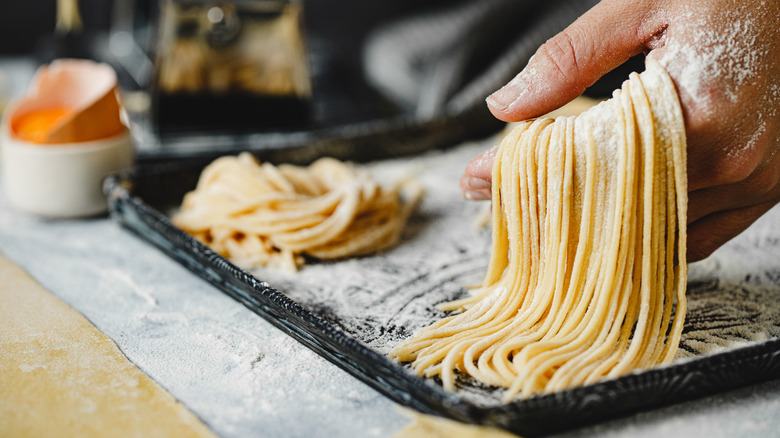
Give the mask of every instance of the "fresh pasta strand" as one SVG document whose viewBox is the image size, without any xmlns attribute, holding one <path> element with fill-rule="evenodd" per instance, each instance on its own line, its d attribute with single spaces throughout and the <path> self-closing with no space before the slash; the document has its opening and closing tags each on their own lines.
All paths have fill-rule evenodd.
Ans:
<svg viewBox="0 0 780 438">
<path fill-rule="evenodd" d="M 388 189 L 379 186 L 367 172 L 331 158 L 321 158 L 307 167 L 284 164 L 277 166 L 267 163 L 259 164 L 250 153 L 218 158 L 204 169 L 195 190 L 185 195 L 181 208 L 171 219 L 175 225 L 242 267 L 276 266 L 294 271 L 304 263 L 304 255 L 322 259 L 332 259 L 369 254 L 388 248 L 397 242 L 404 225 L 421 198 L 423 189 L 415 180 L 405 180 Z"/>
<path fill-rule="evenodd" d="M 423 329 L 395 347 L 390 356 L 407 363 L 420 375 L 440 377 L 446 390 L 455 390 L 457 374 L 466 374 L 483 383 L 506 388 L 505 400 L 558 391 L 647 368 L 673 360 L 678 345 L 685 317 L 687 177 L 683 117 L 674 85 L 659 62 L 649 59 L 644 73 L 634 74 L 608 100 L 577 116 L 524 121 L 504 138 L 497 153 L 493 169 L 492 252 L 484 283 L 467 298 L 444 304 L 440 308 L 457 312 Z"/>
</svg>

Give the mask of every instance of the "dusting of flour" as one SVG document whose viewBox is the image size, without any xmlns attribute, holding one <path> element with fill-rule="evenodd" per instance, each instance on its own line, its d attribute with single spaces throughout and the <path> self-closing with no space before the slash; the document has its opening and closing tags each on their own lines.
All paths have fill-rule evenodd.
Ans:
<svg viewBox="0 0 780 438">
<path fill-rule="evenodd" d="M 672 37 L 668 39 L 663 56 L 659 61 L 668 68 L 675 78 L 679 87 L 701 106 L 714 109 L 712 105 L 707 105 L 711 97 L 710 86 L 717 83 L 731 102 L 736 102 L 739 95 L 739 88 L 752 82 L 760 71 L 768 55 L 767 50 L 759 44 L 759 34 L 757 26 L 765 7 L 756 9 L 751 5 L 735 4 L 729 22 L 722 26 L 713 26 L 709 15 L 693 10 L 688 10 L 674 22 L 684 28 L 680 31 L 686 37 L 679 39 Z M 710 30 L 714 28 L 719 28 L 718 33 Z"/>
<path fill-rule="evenodd" d="M 484 208 L 486 203 L 464 202 L 457 183 L 467 161 L 487 145 L 470 144 L 450 151 L 433 153 L 410 159 L 386 161 L 371 166 L 370 171 L 380 180 L 391 181 L 415 174 L 425 186 L 426 194 L 419 209 L 412 217 L 401 242 L 397 247 L 378 255 L 327 263 L 308 263 L 300 272 L 292 274 L 269 269 L 257 269 L 254 274 L 311 311 L 379 353 L 386 354 L 400 341 L 419 329 L 441 318 L 444 314 L 435 308 L 436 304 L 467 294 L 465 286 L 479 284 L 486 269 L 489 256 L 490 230 L 474 228 L 473 220 Z M 704 261 L 691 264 L 688 289 L 688 312 L 677 360 L 733 349 L 780 336 L 780 225 L 780 208 L 775 208 L 747 231 Z M 491 388 L 475 384 L 466 384 L 461 391 L 461 396 L 480 405 L 501 405 L 500 393 Z M 607 146 L 604 154 L 611 155 Z"/>
</svg>

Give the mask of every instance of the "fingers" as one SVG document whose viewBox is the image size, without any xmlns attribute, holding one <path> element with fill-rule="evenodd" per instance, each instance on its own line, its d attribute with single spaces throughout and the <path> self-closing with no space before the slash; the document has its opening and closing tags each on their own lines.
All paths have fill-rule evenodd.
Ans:
<svg viewBox="0 0 780 438">
<path fill-rule="evenodd" d="M 464 198 L 470 200 L 487 200 L 491 199 L 491 179 L 492 167 L 498 147 L 493 148 L 484 152 L 477 156 L 469 162 L 464 173 L 461 178 L 460 183 L 461 188 Z"/>
<path fill-rule="evenodd" d="M 487 98 L 489 109 L 498 118 L 505 121 L 518 121 L 544 114 L 559 107 L 580 95 L 589 86 L 602 76 L 644 50 L 649 42 L 665 28 L 663 24 L 647 18 L 657 2 L 649 1 L 638 1 L 632 2 L 605 0 L 595 6 L 563 31 L 542 45 L 522 72 L 502 88 Z"/>
<path fill-rule="evenodd" d="M 544 114 L 561 106 L 578 96 L 599 78 L 646 48 L 649 42 L 664 29 L 664 24 L 648 18 L 653 7 L 657 7 L 660 2 L 647 0 L 631 2 L 616 0 L 603 0 L 562 32 L 551 39 L 541 47 L 531 59 L 525 69 L 506 85 L 487 99 L 489 109 L 497 118 L 507 121 L 517 121 Z M 490 199 L 491 171 L 495 150 L 477 157 L 470 162 L 460 182 L 465 199 L 478 200 Z"/>
<path fill-rule="evenodd" d="M 689 158 L 694 155 L 707 157 L 696 163 L 689 159 L 688 174 L 689 191 L 688 218 L 690 223 L 719 211 L 736 209 L 770 201 L 780 201 L 780 153 L 776 153 L 777 129 L 763 129 L 764 135 L 754 136 L 752 142 L 745 139 L 727 140 L 727 144 L 731 143 L 737 145 L 729 148 L 716 143 L 711 143 L 714 147 L 709 150 L 702 146 L 698 136 L 694 136 L 693 140 L 689 142 Z"/>
<path fill-rule="evenodd" d="M 772 201 L 776 203 L 780 200 L 780 159 L 776 165 L 766 166 L 743 181 L 735 184 L 712 187 L 698 190 L 689 193 L 688 213 L 688 220 L 691 224 L 703 217 L 708 216 L 718 211 L 731 210 Z"/>
<path fill-rule="evenodd" d="M 762 215 L 775 205 L 774 200 L 760 204 L 734 210 L 722 211 L 706 216 L 689 225 L 688 230 L 687 254 L 688 262 L 694 262 L 706 258 L 719 247 L 739 234 Z"/>
<path fill-rule="evenodd" d="M 733 13 L 722 13 L 723 9 L 702 4 L 700 12 L 713 20 L 691 22 L 691 15 L 686 3 L 663 0 L 603 0 L 539 49 L 522 72 L 487 99 L 488 108 L 498 118 L 505 121 L 520 121 L 547 113 L 575 98 L 602 76 L 638 53 L 656 48 L 650 56 L 666 53 L 667 67 L 680 93 L 688 136 L 689 229 L 688 250 L 691 262 L 706 257 L 718 247 L 738 234 L 780 200 L 780 148 L 775 117 L 778 99 L 766 98 L 768 87 L 777 87 L 777 68 L 770 66 L 755 73 L 753 85 L 740 88 L 737 96 L 735 89 L 729 88 L 728 75 L 722 75 L 714 82 L 687 88 L 690 60 L 680 54 L 680 42 L 704 52 L 693 51 L 687 55 L 695 59 L 722 56 L 725 72 L 744 67 L 733 61 L 734 53 L 721 53 L 699 40 L 695 31 L 717 32 L 724 16 L 726 25 L 733 17 Z M 484 155 L 473 159 L 460 181 L 466 199 L 490 199 L 490 170 L 494 155 Z M 773 41 L 777 40 L 746 35 L 745 41 Z M 768 48 L 761 53 L 773 53 Z"/>
</svg>

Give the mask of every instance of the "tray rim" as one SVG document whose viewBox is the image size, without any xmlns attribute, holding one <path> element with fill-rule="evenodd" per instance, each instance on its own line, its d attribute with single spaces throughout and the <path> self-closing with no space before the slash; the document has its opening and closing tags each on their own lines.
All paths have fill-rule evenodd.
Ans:
<svg viewBox="0 0 780 438">
<path fill-rule="evenodd" d="M 737 348 L 698 356 L 588 385 L 494 406 L 481 406 L 463 398 L 456 393 L 449 393 L 431 380 L 415 376 L 404 366 L 382 355 L 306 309 L 266 282 L 233 264 L 173 225 L 167 216 L 133 193 L 133 184 L 136 179 L 181 170 L 180 162 L 162 165 L 138 167 L 108 175 L 103 184 L 111 218 L 176 261 L 285 333 L 393 401 L 418 411 L 464 422 L 502 428 L 528 437 L 564 431 L 646 410 L 703 397 L 780 377 L 780 338 L 773 338 Z"/>
</svg>

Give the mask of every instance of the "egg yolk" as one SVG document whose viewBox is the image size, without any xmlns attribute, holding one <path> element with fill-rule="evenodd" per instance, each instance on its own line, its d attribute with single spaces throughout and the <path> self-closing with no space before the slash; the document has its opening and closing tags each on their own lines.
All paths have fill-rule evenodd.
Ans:
<svg viewBox="0 0 780 438">
<path fill-rule="evenodd" d="M 43 143 L 51 130 L 57 122 L 69 112 L 69 109 L 63 108 L 52 108 L 37 111 L 18 117 L 13 124 L 13 129 L 17 137 L 26 141 L 38 143 Z"/>
</svg>

